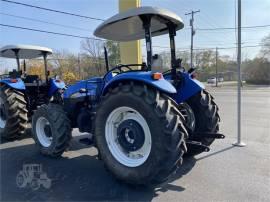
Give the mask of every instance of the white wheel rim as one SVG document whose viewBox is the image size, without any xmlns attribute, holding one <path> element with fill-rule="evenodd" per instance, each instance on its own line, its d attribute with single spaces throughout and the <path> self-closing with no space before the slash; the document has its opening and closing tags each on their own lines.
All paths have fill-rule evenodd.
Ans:
<svg viewBox="0 0 270 202">
<path fill-rule="evenodd" d="M 151 138 L 151 133 L 148 125 L 146 121 L 141 114 L 137 111 L 129 107 L 119 107 L 112 111 L 106 121 L 105 130 L 105 136 L 108 147 L 111 153 L 116 160 L 120 163 L 128 167 L 136 167 L 141 165 L 147 160 L 151 150 L 152 141 Z M 141 127 L 144 133 L 144 141 L 142 146 L 138 150 L 127 153 L 122 147 L 119 143 L 117 137 L 117 129 L 120 124 L 126 120 L 133 120 L 137 122 Z"/>
<path fill-rule="evenodd" d="M 1 128 L 3 128 L 1 129 L 5 128 L 6 124 L 6 119 L 5 121 L 1 114 L 0 115 L 0 127 Z M 1 113 L 3 113 L 5 109 L 4 108 L 4 102 L 2 98 L 0 96 L 0 113 Z"/>
<path fill-rule="evenodd" d="M 52 137 L 48 137 L 50 136 L 46 135 L 45 128 L 46 126 L 50 126 L 50 124 L 48 120 L 44 117 L 39 117 L 36 122 L 36 131 L 37 137 L 41 145 L 45 147 L 49 147 L 51 145 L 52 141 Z"/>
</svg>

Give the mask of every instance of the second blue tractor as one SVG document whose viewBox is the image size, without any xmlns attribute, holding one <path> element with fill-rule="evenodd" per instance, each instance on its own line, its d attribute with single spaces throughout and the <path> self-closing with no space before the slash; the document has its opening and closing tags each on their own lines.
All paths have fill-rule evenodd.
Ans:
<svg viewBox="0 0 270 202">
<path fill-rule="evenodd" d="M 34 111 L 41 105 L 51 103 L 49 102 L 58 103 L 62 103 L 62 93 L 65 88 L 65 83 L 57 78 L 50 78 L 48 69 L 47 68 L 47 56 L 52 54 L 52 50 L 48 48 L 44 47 L 28 45 L 8 45 L 0 49 L 0 57 L 16 59 L 17 63 L 17 68 L 7 74 L 0 75 L 0 138 L 11 139 L 20 138 L 25 131 Z M 44 75 L 38 75 L 38 73 L 32 74 L 28 74 L 26 60 L 40 58 L 38 57 L 43 57 L 44 63 Z M 20 64 L 20 59 L 24 59 L 23 65 Z M 34 71 L 38 67 L 33 67 Z"/>
</svg>

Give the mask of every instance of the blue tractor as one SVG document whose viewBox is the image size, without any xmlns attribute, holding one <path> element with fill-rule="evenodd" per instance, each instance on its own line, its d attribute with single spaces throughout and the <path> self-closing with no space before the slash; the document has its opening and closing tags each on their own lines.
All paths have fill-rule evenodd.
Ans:
<svg viewBox="0 0 270 202">
<path fill-rule="evenodd" d="M 185 72 L 181 66 L 181 60 L 176 59 L 175 40 L 176 31 L 182 29 L 184 25 L 180 17 L 167 10 L 149 7 L 139 7 L 116 15 L 103 22 L 95 31 L 95 35 L 102 38 L 119 41 L 129 41 L 146 38 L 147 63 L 119 65 L 110 69 L 107 64 L 107 73 L 102 77 L 97 77 L 81 81 L 68 87 L 63 96 L 63 105 L 50 104 L 41 106 L 34 114 L 32 124 L 33 136 L 42 154 L 55 157 L 59 156 L 68 148 L 71 137 L 71 128 L 78 128 L 82 132 L 88 132 L 93 134 L 94 142 L 99 154 L 107 169 L 119 179 L 128 183 L 137 184 L 149 184 L 163 182 L 182 164 L 182 158 L 184 154 L 193 155 L 209 150 L 209 146 L 215 139 L 225 137 L 218 133 L 220 120 L 217 107 L 212 96 L 206 91 L 201 83 L 192 77 L 193 69 Z M 169 33 L 171 49 L 171 69 L 163 73 L 154 70 L 152 51 L 152 37 L 161 35 Z"/>
<path fill-rule="evenodd" d="M 27 126 L 28 120 L 30 120 L 34 110 L 36 110 L 38 106 L 52 102 L 58 103 L 61 102 L 61 91 L 65 88 L 65 84 L 61 80 L 54 78 L 49 78 L 49 72 L 47 69 L 47 56 L 51 54 L 52 50 L 48 48 L 28 45 L 9 45 L 0 49 L 0 57 L 17 59 L 17 70 L 12 71 L 7 74 L 0 75 L 0 136 L 7 139 L 12 139 L 17 138 L 23 134 Z M 41 75 L 28 75 L 26 69 L 26 63 L 25 59 L 31 59 L 42 57 L 44 58 L 45 75 L 43 81 Z M 21 68 L 20 59 L 24 59 L 23 68 Z"/>
</svg>

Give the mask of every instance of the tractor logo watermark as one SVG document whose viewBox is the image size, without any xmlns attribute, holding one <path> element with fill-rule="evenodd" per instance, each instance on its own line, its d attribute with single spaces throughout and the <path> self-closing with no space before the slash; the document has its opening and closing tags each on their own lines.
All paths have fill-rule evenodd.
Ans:
<svg viewBox="0 0 270 202">
<path fill-rule="evenodd" d="M 40 164 L 24 164 L 23 167 L 24 168 L 20 171 L 19 172 L 16 177 L 16 183 L 19 188 L 25 188 L 29 187 L 33 190 L 37 190 L 42 186 L 47 189 L 49 189 L 51 186 L 51 180 L 47 175 L 42 169 L 42 165 Z"/>
</svg>

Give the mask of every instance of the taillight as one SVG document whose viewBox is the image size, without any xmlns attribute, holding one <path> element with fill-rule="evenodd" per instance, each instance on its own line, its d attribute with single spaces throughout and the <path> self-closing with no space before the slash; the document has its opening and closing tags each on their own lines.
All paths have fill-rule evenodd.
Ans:
<svg viewBox="0 0 270 202">
<path fill-rule="evenodd" d="M 10 79 L 11 84 L 12 83 L 15 83 L 19 80 L 15 79 Z"/>
<path fill-rule="evenodd" d="M 162 73 L 157 72 L 152 74 L 152 79 L 157 80 L 162 79 L 163 78 Z"/>
</svg>

